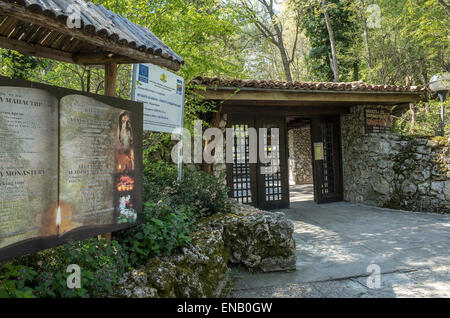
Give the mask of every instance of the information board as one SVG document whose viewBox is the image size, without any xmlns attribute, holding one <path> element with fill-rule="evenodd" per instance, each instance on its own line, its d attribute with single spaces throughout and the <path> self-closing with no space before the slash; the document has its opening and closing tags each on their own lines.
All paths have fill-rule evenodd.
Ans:
<svg viewBox="0 0 450 318">
<path fill-rule="evenodd" d="M 152 64 L 138 64 L 133 66 L 132 83 L 133 81 L 132 94 L 132 99 L 144 103 L 144 113 L 143 118 L 144 130 L 171 133 L 176 129 L 183 128 L 185 83 L 183 78 L 177 75 Z"/>
<path fill-rule="evenodd" d="M 81 239 L 133 226 L 139 222 L 142 205 L 142 104 L 121 99 L 90 94 L 23 81 L 0 78 L 0 261 L 6 259 L 62 244 L 72 239 Z"/>
<path fill-rule="evenodd" d="M 391 131 L 391 113 L 388 109 L 369 108 L 365 108 L 365 125 L 366 133 L 382 133 Z"/>
</svg>

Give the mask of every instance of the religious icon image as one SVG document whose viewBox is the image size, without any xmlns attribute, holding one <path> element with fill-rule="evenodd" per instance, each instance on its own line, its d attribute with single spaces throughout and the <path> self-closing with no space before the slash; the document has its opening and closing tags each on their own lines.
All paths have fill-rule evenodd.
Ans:
<svg viewBox="0 0 450 318">
<path fill-rule="evenodd" d="M 131 113 L 125 111 L 120 114 L 118 119 L 116 147 L 116 172 L 133 171 L 134 169 L 134 140 L 132 126 L 132 122 Z"/>
</svg>

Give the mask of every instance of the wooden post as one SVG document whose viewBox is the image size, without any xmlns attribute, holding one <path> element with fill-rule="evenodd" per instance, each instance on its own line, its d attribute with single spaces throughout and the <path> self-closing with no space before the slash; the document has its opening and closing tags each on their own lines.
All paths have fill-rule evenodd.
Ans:
<svg viewBox="0 0 450 318">
<path fill-rule="evenodd" d="M 213 116 L 214 116 L 211 121 L 211 124 L 212 128 L 219 128 L 221 119 L 222 111 L 222 106 L 221 104 L 219 108 L 216 112 Z M 208 173 L 212 173 L 214 171 L 213 166 L 213 164 L 202 163 L 203 171 L 204 171 Z M 214 137 L 210 140 L 207 140 L 206 139 L 204 148 L 205 150 L 209 143 L 210 142 L 214 141 Z M 215 150 L 214 148 L 213 155 L 215 155 Z"/>
<path fill-rule="evenodd" d="M 108 62 L 105 66 L 105 95 L 114 97 L 116 95 L 116 91 L 117 71 L 117 63 L 113 62 Z"/>
<path fill-rule="evenodd" d="M 105 95 L 114 97 L 116 94 L 117 71 L 117 63 L 113 62 L 109 62 L 105 64 Z M 111 233 L 108 233 L 98 236 L 106 239 L 109 244 L 111 241 Z"/>
</svg>

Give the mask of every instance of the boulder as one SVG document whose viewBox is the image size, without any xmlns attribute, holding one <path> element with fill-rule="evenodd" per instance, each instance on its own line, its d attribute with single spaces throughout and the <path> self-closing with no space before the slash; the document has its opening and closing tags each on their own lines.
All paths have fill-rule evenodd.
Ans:
<svg viewBox="0 0 450 318">
<path fill-rule="evenodd" d="M 226 214 L 217 214 L 204 219 L 196 225 L 196 229 L 191 235 L 192 239 L 191 244 L 176 254 L 168 256 L 151 258 L 145 266 L 125 274 L 120 281 L 115 293 L 116 297 L 131 297 L 142 298 L 165 297 L 194 298 L 203 297 L 220 297 L 227 296 L 228 270 L 228 262 L 243 265 L 249 269 L 267 272 L 276 271 L 295 270 L 296 260 L 296 249 L 293 237 L 294 225 L 280 212 L 273 213 L 260 210 L 232 201 L 230 205 L 233 212 Z"/>
<path fill-rule="evenodd" d="M 227 215 L 206 221 L 214 224 L 218 224 L 224 228 L 223 232 L 225 245 L 231 251 L 230 262 L 243 265 L 249 269 L 267 272 L 276 271 L 295 270 L 296 266 L 296 252 L 295 241 L 293 238 L 294 226 L 292 222 L 285 217 L 284 213 L 280 212 L 268 212 L 260 210 L 250 206 L 235 203 L 235 212 Z"/>
</svg>

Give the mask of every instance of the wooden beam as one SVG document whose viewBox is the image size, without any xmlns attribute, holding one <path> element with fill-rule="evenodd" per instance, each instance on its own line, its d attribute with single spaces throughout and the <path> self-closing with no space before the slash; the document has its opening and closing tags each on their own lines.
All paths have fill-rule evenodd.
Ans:
<svg viewBox="0 0 450 318">
<path fill-rule="evenodd" d="M 45 47 L 40 46 L 36 44 L 32 44 L 21 41 L 8 38 L 4 36 L 0 36 L 0 45 L 5 48 L 9 49 L 16 50 L 22 53 L 43 58 L 47 58 L 56 60 L 71 63 L 75 63 L 73 56 L 71 53 L 61 51 Z"/>
<path fill-rule="evenodd" d="M 360 104 L 368 103 L 393 104 L 420 101 L 421 97 L 420 93 L 372 92 L 354 91 L 350 92 L 316 91 L 299 91 L 265 90 L 261 91 L 255 90 L 241 90 L 235 94 L 233 90 L 208 89 L 205 91 L 197 91 L 207 100 L 243 101 L 272 101 L 291 102 L 294 107 L 295 102 L 322 102 L 339 103 L 352 102 Z"/>
<path fill-rule="evenodd" d="M 88 65 L 102 65 L 106 64 L 110 62 L 114 62 L 118 64 L 127 64 L 140 63 L 134 59 L 130 59 L 129 57 L 121 56 L 117 56 L 110 53 L 110 56 L 103 54 L 93 53 L 95 54 L 74 54 L 73 59 L 77 64 Z"/>
<path fill-rule="evenodd" d="M 282 115 L 289 116 L 312 116 L 329 115 L 350 114 L 349 107 L 303 107 L 281 106 L 266 106 L 262 107 L 258 106 L 224 106 L 223 112 L 229 114 L 252 114 L 252 116 Z"/>
<path fill-rule="evenodd" d="M 147 53 L 133 48 L 121 45 L 109 39 L 93 34 L 89 34 L 80 29 L 74 28 L 70 28 L 64 23 L 55 19 L 50 18 L 44 15 L 35 13 L 25 9 L 24 7 L 17 5 L 0 1 L 0 15 L 5 15 L 13 17 L 26 22 L 36 24 L 50 29 L 54 31 L 66 34 L 107 51 L 120 55 L 128 57 L 141 63 L 151 63 L 157 65 L 163 66 L 175 71 L 179 70 L 180 64 L 165 58 Z"/>
</svg>

